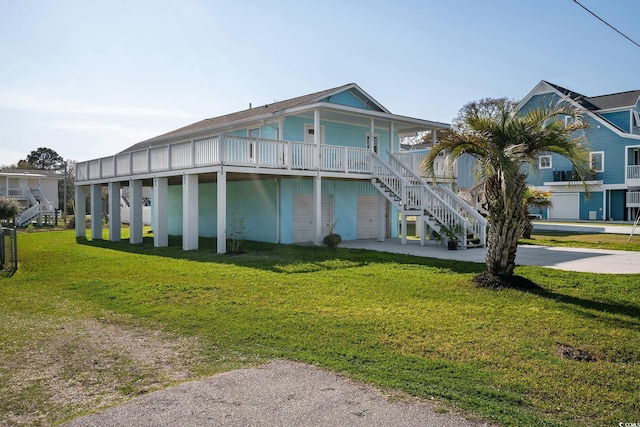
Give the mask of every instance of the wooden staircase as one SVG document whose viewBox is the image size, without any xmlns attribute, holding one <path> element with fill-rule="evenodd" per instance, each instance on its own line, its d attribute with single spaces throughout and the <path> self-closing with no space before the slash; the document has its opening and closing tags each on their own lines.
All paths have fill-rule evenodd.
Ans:
<svg viewBox="0 0 640 427">
<path fill-rule="evenodd" d="M 477 212 L 447 187 L 438 185 L 429 185 L 414 171 L 401 162 L 397 157 L 388 152 L 390 162 L 385 162 L 381 157 L 373 153 L 372 165 L 373 173 L 372 183 L 384 197 L 397 207 L 403 216 L 414 216 L 428 227 L 421 227 L 421 244 L 425 243 L 427 230 L 431 230 L 444 240 L 457 240 L 462 248 L 485 247 L 486 240 L 487 221 Z"/>
</svg>

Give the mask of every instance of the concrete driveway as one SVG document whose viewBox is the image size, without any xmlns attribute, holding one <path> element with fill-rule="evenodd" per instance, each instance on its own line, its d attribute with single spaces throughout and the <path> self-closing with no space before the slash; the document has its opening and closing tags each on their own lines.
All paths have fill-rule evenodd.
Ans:
<svg viewBox="0 0 640 427">
<path fill-rule="evenodd" d="M 516 261 L 517 265 L 525 265 L 540 266 L 569 271 L 618 274 L 640 274 L 640 252 L 571 248 L 526 245 L 518 246 Z M 341 247 L 367 249 L 385 252 L 406 254 L 444 259 L 484 263 L 486 254 L 486 248 L 478 248 L 463 250 L 448 250 L 446 246 L 428 241 L 425 246 L 421 246 L 419 240 L 408 240 L 406 245 L 402 245 L 399 239 L 387 239 L 384 243 L 373 240 L 346 241 L 341 243 Z"/>
</svg>

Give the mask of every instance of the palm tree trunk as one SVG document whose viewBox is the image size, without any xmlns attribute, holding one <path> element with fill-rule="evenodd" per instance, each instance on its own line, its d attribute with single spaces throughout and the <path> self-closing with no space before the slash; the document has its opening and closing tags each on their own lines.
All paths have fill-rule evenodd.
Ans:
<svg viewBox="0 0 640 427">
<path fill-rule="evenodd" d="M 486 180 L 486 192 L 489 214 L 490 228 L 487 243 L 486 265 L 489 273 L 502 279 L 508 279 L 512 277 L 515 266 L 515 260 L 518 240 L 522 234 L 525 218 L 523 206 L 523 199 L 526 188 L 525 179 L 527 175 L 521 174 L 508 179 L 499 174 L 494 174 Z"/>
</svg>

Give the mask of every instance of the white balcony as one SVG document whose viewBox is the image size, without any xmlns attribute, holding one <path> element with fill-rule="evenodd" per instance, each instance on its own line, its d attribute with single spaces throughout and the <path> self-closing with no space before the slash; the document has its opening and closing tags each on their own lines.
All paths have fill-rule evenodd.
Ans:
<svg viewBox="0 0 640 427">
<path fill-rule="evenodd" d="M 628 165 L 627 168 L 626 178 L 626 182 L 627 186 L 632 187 L 640 187 L 640 165 Z"/>
<path fill-rule="evenodd" d="M 320 154 L 316 145 L 311 143 L 222 135 L 117 154 L 112 156 L 76 163 L 76 182 L 107 181 L 114 178 L 149 177 L 158 174 L 179 174 L 190 169 L 213 167 L 221 165 L 250 168 L 254 170 L 263 169 L 294 171 L 317 171 L 350 174 L 371 174 L 371 151 L 367 149 L 323 144 L 319 146 Z M 406 153 L 401 153 L 402 159 L 415 172 L 423 156 Z M 454 178 L 446 173 L 444 166 L 437 164 L 437 168 L 439 179 Z"/>
<path fill-rule="evenodd" d="M 640 191 L 630 191 L 626 193 L 626 207 L 630 208 L 639 207 L 640 207 Z"/>
</svg>

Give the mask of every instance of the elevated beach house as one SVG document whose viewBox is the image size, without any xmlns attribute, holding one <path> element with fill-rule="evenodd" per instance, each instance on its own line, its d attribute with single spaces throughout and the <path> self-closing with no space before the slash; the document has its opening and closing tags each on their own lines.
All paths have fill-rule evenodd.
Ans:
<svg viewBox="0 0 640 427">
<path fill-rule="evenodd" d="M 15 199 L 21 207 L 21 212 L 15 220 L 16 226 L 23 226 L 35 221 L 40 224 L 45 220 L 54 218 L 56 210 L 58 209 L 58 183 L 62 176 L 51 172 L 40 170 L 12 169 L 0 169 L 0 196 L 7 198 Z"/>
<path fill-rule="evenodd" d="M 356 84 L 346 85 L 201 121 L 134 145 L 112 156 L 76 163 L 76 190 L 77 212 L 84 212 L 87 191 L 92 216 L 100 216 L 102 209 L 102 187 L 108 187 L 109 240 L 120 240 L 120 196 L 122 187 L 128 187 L 130 210 L 131 243 L 140 243 L 143 237 L 142 223 L 143 188 L 150 187 L 152 225 L 155 246 L 167 246 L 169 235 L 181 235 L 183 250 L 197 249 L 199 237 L 217 237 L 217 252 L 227 252 L 227 239 L 231 237 L 267 242 L 320 244 L 324 236 L 333 230 L 345 240 L 406 236 L 406 216 L 415 216 L 432 232 L 453 232 L 464 246 L 468 240 L 484 242 L 485 224 L 483 219 L 446 187 L 427 183 L 416 171 L 422 155 L 400 151 L 400 142 L 403 136 L 429 131 L 435 136 L 437 130 L 450 128 L 448 124 L 393 114 Z M 76 235 L 86 236 L 86 218 L 81 214 L 76 221 Z M 98 239 L 102 237 L 101 221 L 91 221 L 91 238 Z"/>
</svg>

